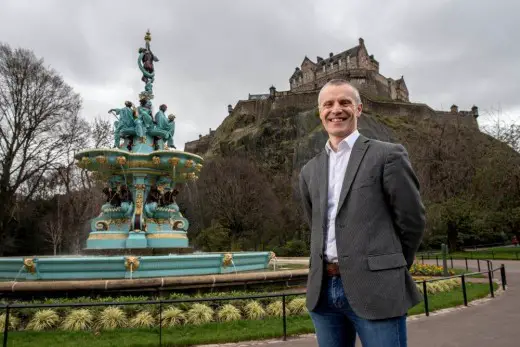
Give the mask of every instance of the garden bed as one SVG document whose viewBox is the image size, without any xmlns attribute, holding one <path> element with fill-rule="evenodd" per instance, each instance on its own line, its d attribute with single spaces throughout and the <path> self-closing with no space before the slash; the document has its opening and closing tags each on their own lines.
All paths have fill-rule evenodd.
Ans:
<svg viewBox="0 0 520 347">
<path fill-rule="evenodd" d="M 18 309 L 10 311 L 15 318 L 11 322 L 16 330 L 9 333 L 9 346 L 14 346 L 57 345 L 61 347 L 104 346 L 156 346 L 159 340 L 158 305 L 131 305 L 87 308 L 29 309 Z M 163 323 L 162 331 L 163 346 L 187 346 L 195 344 L 229 342 L 279 337 L 283 335 L 282 324 L 282 305 L 280 298 L 266 298 L 253 300 L 237 300 L 230 302 L 219 302 L 164 304 L 162 313 Z M 305 297 L 301 296 L 287 298 L 287 330 L 289 335 L 312 333 L 314 329 L 304 305 Z M 429 297 L 429 311 L 460 305 L 463 301 L 461 288 L 453 282 L 449 290 L 446 284 L 432 291 Z M 489 284 L 467 283 L 468 300 L 473 300 L 487 296 L 489 292 Z M 424 313 L 424 305 L 420 304 L 408 311 L 410 315 Z M 199 296 L 203 297 L 218 296 L 213 293 Z M 0 321 L 1 329 L 4 322 L 5 316 L 1 316 Z M 132 301 L 127 297 L 116 299 L 122 301 Z M 234 295 L 245 295 L 237 291 Z M 82 301 L 87 302 L 92 299 L 86 298 Z M 133 300 L 143 299 L 134 296 Z M 171 298 L 180 298 L 174 294 Z M 55 303 L 52 299 L 46 303 Z M 66 300 L 54 300 L 62 303 Z M 222 293 L 227 297 L 230 293 Z M 44 327 L 43 331 L 36 330 Z M 79 302 L 75 299 L 70 301 Z"/>
</svg>

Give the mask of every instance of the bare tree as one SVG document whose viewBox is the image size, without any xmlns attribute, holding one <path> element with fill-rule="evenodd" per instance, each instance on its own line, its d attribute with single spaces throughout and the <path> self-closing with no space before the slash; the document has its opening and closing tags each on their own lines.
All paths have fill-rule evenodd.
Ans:
<svg viewBox="0 0 520 347">
<path fill-rule="evenodd" d="M 11 49 L 8 45 L 0 44 L 0 200 L 5 204 L 0 211 L 0 255 L 6 251 L 9 245 L 7 241 L 12 237 L 9 226 L 14 222 L 17 203 L 21 205 L 30 200 L 41 187 L 51 169 L 56 166 L 69 151 L 71 144 L 75 138 L 75 128 L 70 124 L 76 124 L 81 106 L 81 99 L 64 81 L 57 72 L 45 66 L 42 59 L 38 59 L 32 51 L 24 49 Z"/>
<path fill-rule="evenodd" d="M 211 225 L 213 221 L 217 221 L 222 227 L 230 230 L 231 247 L 244 247 L 258 249 L 270 241 L 271 234 L 275 230 L 280 229 L 281 219 L 281 210 L 278 198 L 273 192 L 272 183 L 267 177 L 260 173 L 259 168 L 247 159 L 237 157 L 233 158 L 219 158 L 207 162 L 201 175 L 201 179 L 197 182 L 198 188 L 198 194 L 205 207 L 205 225 Z"/>
<path fill-rule="evenodd" d="M 485 117 L 487 121 L 485 125 L 481 127 L 483 132 L 504 143 L 508 145 L 516 151 L 520 153 L 520 125 L 514 121 L 506 121 L 501 109 L 497 108 L 486 112 Z"/>
<path fill-rule="evenodd" d="M 60 206 L 60 196 L 57 199 L 57 209 L 52 213 L 42 220 L 42 224 L 43 230 L 45 237 L 45 241 L 51 244 L 53 248 L 53 255 L 57 255 L 58 246 L 59 248 L 62 244 L 64 233 L 62 219 L 62 214 Z"/>
</svg>

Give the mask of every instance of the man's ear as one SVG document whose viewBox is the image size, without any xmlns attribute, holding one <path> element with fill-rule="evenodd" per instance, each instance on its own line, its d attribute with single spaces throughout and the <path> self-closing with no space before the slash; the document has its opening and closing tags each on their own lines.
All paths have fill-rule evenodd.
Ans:
<svg viewBox="0 0 520 347">
<path fill-rule="evenodd" d="M 357 106 L 358 115 L 356 116 L 360 117 L 361 114 L 363 109 L 363 104 L 361 103 L 357 105 Z"/>
</svg>

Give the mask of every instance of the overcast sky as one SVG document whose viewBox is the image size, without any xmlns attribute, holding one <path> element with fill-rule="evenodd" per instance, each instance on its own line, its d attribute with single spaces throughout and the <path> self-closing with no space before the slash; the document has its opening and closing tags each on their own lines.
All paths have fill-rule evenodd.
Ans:
<svg viewBox="0 0 520 347">
<path fill-rule="evenodd" d="M 520 20 L 520 1 L 437 0 L 433 1 L 401 0 L 385 1 L 239 0 L 177 1 L 33 0 L 0 0 L 0 41 L 12 46 L 31 49 L 49 65 L 58 70 L 83 98 L 83 116 L 91 119 L 97 116 L 115 119 L 106 112 L 113 107 L 122 107 L 125 100 L 138 101 L 138 94 L 143 88 L 137 64 L 137 49 L 144 45 L 144 34 L 149 27 L 152 34 L 151 48 L 160 60 L 156 65 L 154 111 L 164 102 L 177 117 L 176 146 L 183 150 L 185 142 L 218 127 L 227 114 L 227 106 L 247 97 L 249 93 L 267 93 L 272 83 L 279 90 L 289 90 L 288 78 L 306 55 L 315 62 L 317 56 L 325 57 L 330 52 L 337 53 L 357 45 L 359 37 L 363 37 L 368 51 L 380 62 L 380 72 L 387 77 L 399 78 L 403 74 L 413 102 L 423 102 L 437 109 L 448 110 L 453 102 L 466 111 L 474 104 L 479 106 L 481 114 L 499 108 L 511 119 L 520 118 Z"/>
</svg>

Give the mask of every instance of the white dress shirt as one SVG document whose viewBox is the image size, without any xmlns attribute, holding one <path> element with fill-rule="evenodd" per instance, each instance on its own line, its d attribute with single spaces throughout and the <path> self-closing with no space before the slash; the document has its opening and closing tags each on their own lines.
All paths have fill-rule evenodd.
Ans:
<svg viewBox="0 0 520 347">
<path fill-rule="evenodd" d="M 327 215 L 327 236 L 324 253 L 325 259 L 329 262 L 338 262 L 335 229 L 335 223 L 337 212 L 337 208 L 346 170 L 349 162 L 351 151 L 355 143 L 359 136 L 358 130 L 355 131 L 339 143 L 337 151 L 333 151 L 328 140 L 326 144 L 326 150 L 329 156 L 328 192 Z"/>
</svg>

